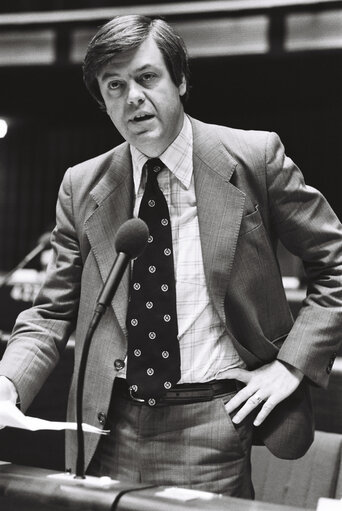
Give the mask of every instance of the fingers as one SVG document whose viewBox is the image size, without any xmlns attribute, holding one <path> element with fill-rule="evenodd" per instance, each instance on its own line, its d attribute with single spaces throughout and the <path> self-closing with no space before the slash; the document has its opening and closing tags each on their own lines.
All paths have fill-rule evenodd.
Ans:
<svg viewBox="0 0 342 511">
<path fill-rule="evenodd" d="M 254 394 L 249 400 L 250 404 L 252 405 L 252 409 L 254 409 L 256 407 L 263 401 L 261 397 L 256 394 Z"/>
<path fill-rule="evenodd" d="M 253 423 L 255 426 L 259 426 L 267 417 L 276 405 L 277 403 L 276 404 L 272 404 L 272 402 L 269 398 L 264 404 L 260 411 L 256 417 Z"/>
<path fill-rule="evenodd" d="M 264 402 L 262 409 L 265 411 L 261 415 L 261 419 L 265 418 L 270 412 L 273 408 L 268 401 L 264 401 L 260 394 L 256 393 L 245 400 L 241 401 L 244 402 L 245 401 L 245 403 L 232 419 L 235 424 L 239 424 L 241 422 L 262 403 Z M 231 406 L 225 409 L 230 413 Z M 238 407 L 233 404 L 234 410 Z M 261 411 L 260 411 L 257 417 L 260 419 L 259 414 L 260 416 Z M 231 400 L 227 405 L 231 404 Z M 254 420 L 254 424 L 257 425 L 255 422 Z"/>
<path fill-rule="evenodd" d="M 230 414 L 238 409 L 232 420 L 235 424 L 240 424 L 251 412 L 258 412 L 254 421 L 254 426 L 259 426 L 266 418 L 275 407 L 279 403 L 295 391 L 303 377 L 302 373 L 298 374 L 298 371 L 294 368 L 285 366 L 284 364 L 276 360 L 271 363 L 252 371 L 247 371 L 243 369 L 235 369 L 229 372 L 229 377 L 245 383 L 245 387 L 241 390 L 225 405 L 226 411 Z M 256 409 L 260 406 L 260 410 Z"/>
<path fill-rule="evenodd" d="M 256 390 L 252 390 L 247 386 L 241 390 L 233 397 L 230 400 L 225 406 L 226 409 L 228 413 L 231 413 L 252 397 L 255 391 Z M 254 406 L 256 406 L 260 403 L 258 403 Z"/>
<path fill-rule="evenodd" d="M 259 426 L 266 418 L 274 408 L 278 402 L 274 402 L 271 398 L 264 400 L 256 394 L 247 400 L 245 404 L 237 413 L 232 420 L 235 424 L 239 424 L 241 422 L 252 412 L 260 405 L 262 404 L 261 408 L 253 423 L 255 426 Z"/>
</svg>

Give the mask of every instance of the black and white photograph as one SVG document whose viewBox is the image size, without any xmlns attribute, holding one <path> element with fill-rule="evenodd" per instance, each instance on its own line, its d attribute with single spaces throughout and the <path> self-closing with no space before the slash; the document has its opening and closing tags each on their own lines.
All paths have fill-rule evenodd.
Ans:
<svg viewBox="0 0 342 511">
<path fill-rule="evenodd" d="M 342 505 L 342 0 L 2 0 L 0 10 L 0 511 L 186 511 L 300 511 L 339 511 Z"/>
</svg>

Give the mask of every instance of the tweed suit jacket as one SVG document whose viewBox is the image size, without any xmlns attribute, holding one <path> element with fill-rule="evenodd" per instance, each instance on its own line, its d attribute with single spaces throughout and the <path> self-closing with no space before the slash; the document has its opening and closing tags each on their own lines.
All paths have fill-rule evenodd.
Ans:
<svg viewBox="0 0 342 511">
<path fill-rule="evenodd" d="M 318 191 L 305 185 L 302 174 L 286 155 L 278 136 L 274 133 L 238 130 L 204 123 L 191 119 L 194 136 L 193 163 L 200 232 L 206 280 L 211 299 L 237 350 L 249 369 L 254 369 L 277 358 L 301 370 L 306 376 L 297 391 L 274 409 L 268 419 L 258 429 L 258 436 L 275 455 L 284 458 L 295 458 L 303 455 L 311 444 L 313 436 L 313 422 L 307 382 L 326 387 L 333 360 L 341 339 L 342 287 L 342 226 L 325 199 Z M 25 311 L 19 316 L 13 335 L 0 366 L 0 373 L 14 381 L 20 396 L 21 406 L 25 410 L 57 362 L 60 354 L 75 326 L 75 370 L 69 398 L 68 420 L 75 420 L 75 390 L 82 346 L 99 291 L 116 257 L 115 238 L 118 228 L 132 216 L 133 206 L 132 166 L 128 144 L 124 143 L 107 153 L 68 169 L 61 185 L 57 207 L 57 223 L 52 236 L 53 258 L 48 269 L 46 280 L 32 309 Z M 109 406 L 116 371 L 114 361 L 125 359 L 127 347 L 125 322 L 128 296 L 128 271 L 126 273 L 115 296 L 97 328 L 90 348 L 84 393 L 84 421 L 99 426 L 99 417 L 105 417 Z M 308 293 L 297 319 L 293 322 L 284 291 L 276 255 L 278 238 L 292 252 L 303 259 L 308 278 Z M 76 455 L 75 434 L 68 432 L 66 439 L 66 464 L 74 470 Z M 86 466 L 95 452 L 99 435 L 86 434 Z"/>
</svg>

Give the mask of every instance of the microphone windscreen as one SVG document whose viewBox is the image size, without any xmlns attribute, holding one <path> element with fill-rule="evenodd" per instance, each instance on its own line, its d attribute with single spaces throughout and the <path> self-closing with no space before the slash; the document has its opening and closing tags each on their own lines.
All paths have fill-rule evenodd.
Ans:
<svg viewBox="0 0 342 511">
<path fill-rule="evenodd" d="M 145 222 L 137 217 L 129 220 L 120 226 L 116 235 L 115 246 L 117 253 L 121 252 L 127 255 L 132 259 L 138 257 L 143 251 L 147 243 L 149 232 L 148 228 Z"/>
</svg>

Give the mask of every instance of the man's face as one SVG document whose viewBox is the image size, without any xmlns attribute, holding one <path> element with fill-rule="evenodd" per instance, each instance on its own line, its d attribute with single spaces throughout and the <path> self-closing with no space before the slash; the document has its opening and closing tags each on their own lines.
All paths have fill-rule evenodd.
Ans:
<svg viewBox="0 0 342 511">
<path fill-rule="evenodd" d="M 150 35 L 137 49 L 119 55 L 101 70 L 97 78 L 107 112 L 116 128 L 127 141 L 149 157 L 157 157 L 170 145 L 177 136 L 182 128 L 184 112 L 180 98 L 186 91 L 185 79 L 178 88 L 173 82 L 167 68 L 162 54 L 153 39 Z"/>
</svg>

